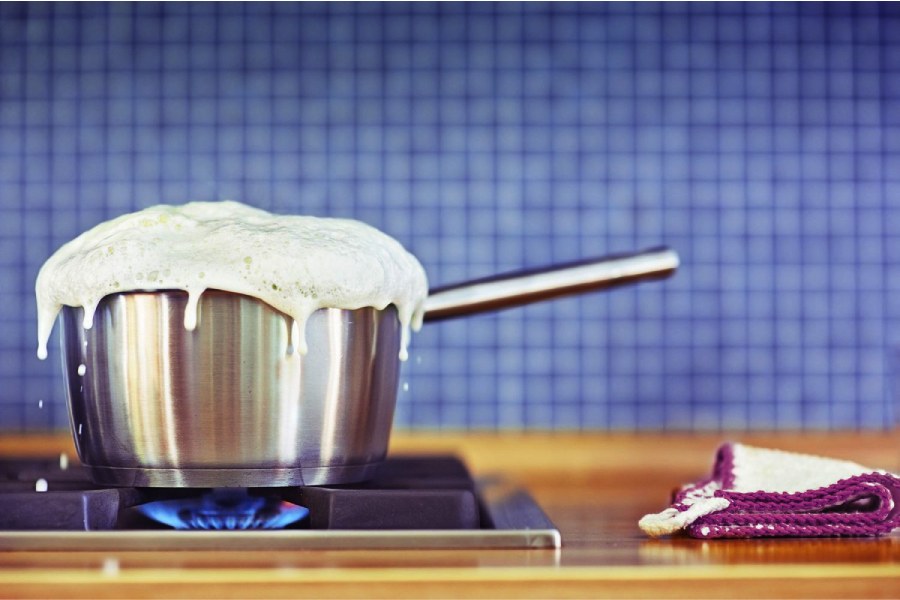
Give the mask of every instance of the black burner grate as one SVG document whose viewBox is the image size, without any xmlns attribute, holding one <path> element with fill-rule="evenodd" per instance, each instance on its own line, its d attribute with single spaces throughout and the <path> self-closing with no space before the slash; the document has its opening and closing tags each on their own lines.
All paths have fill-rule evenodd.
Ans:
<svg viewBox="0 0 900 600">
<path fill-rule="evenodd" d="M 387 459 L 374 478 L 362 484 L 323 487 L 257 488 L 247 491 L 251 496 L 272 498 L 308 508 L 310 517 L 288 527 L 295 528 L 356 530 L 413 529 L 477 529 L 491 526 L 482 518 L 474 482 L 465 466 L 455 457 L 399 457 Z M 139 507 L 152 502 L 184 501 L 188 505 L 209 490 L 141 488 L 99 488 L 90 482 L 86 470 L 79 466 L 70 466 L 64 470 L 55 460 L 2 460 L 0 464 L 0 530 L 82 530 L 150 529 L 169 528 L 146 517 Z"/>
</svg>

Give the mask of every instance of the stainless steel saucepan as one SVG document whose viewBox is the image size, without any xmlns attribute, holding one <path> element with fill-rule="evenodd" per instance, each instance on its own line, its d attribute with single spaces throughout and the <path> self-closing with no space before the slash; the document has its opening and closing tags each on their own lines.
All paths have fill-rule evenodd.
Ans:
<svg viewBox="0 0 900 600">
<path fill-rule="evenodd" d="M 198 326 L 191 332 L 182 326 L 187 294 L 178 290 L 112 294 L 99 304 L 91 330 L 82 328 L 82 309 L 65 307 L 61 318 L 63 361 L 71 423 L 79 456 L 98 484 L 159 487 L 261 487 L 350 483 L 368 479 L 386 455 L 398 389 L 400 326 L 395 309 L 318 310 L 306 324 L 307 355 L 287 355 L 290 318 L 253 297 L 218 291 L 206 291 L 200 300 Z M 425 304 L 425 321 L 454 317 L 671 275 L 679 265 L 676 253 L 664 248 L 533 271 L 504 275 L 432 291 Z"/>
</svg>

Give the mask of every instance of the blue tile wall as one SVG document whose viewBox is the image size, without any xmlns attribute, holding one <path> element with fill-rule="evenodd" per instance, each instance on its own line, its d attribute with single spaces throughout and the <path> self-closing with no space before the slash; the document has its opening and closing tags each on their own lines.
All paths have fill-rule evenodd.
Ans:
<svg viewBox="0 0 900 600">
<path fill-rule="evenodd" d="M 5 4 L 0 5 L 0 429 L 19 430 L 67 427 L 58 350 L 44 363 L 35 358 L 34 278 L 40 265 L 59 245 L 104 219 L 160 202 L 232 198 L 275 211 L 359 218 L 397 237 L 422 260 L 434 284 L 666 243 L 681 252 L 684 267 L 673 280 L 428 326 L 415 339 L 400 393 L 397 425 L 418 428 L 692 429 L 886 428 L 895 422 L 900 373 L 900 9 L 895 3 L 487 4 Z"/>
</svg>

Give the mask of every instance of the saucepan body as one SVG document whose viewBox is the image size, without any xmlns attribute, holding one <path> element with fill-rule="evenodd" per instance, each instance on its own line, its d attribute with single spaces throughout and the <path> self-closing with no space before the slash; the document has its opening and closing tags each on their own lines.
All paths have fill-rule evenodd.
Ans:
<svg viewBox="0 0 900 600">
<path fill-rule="evenodd" d="M 394 309 L 318 310 L 306 323 L 306 339 L 311 350 L 302 356 L 291 348 L 291 319 L 255 298 L 212 290 L 201 295 L 197 326 L 192 332 L 183 327 L 187 294 L 180 291 L 120 293 L 106 297 L 98 307 L 92 328 L 83 329 L 81 309 L 65 307 L 62 314 L 62 351 L 71 423 L 79 457 L 97 484 L 161 487 L 246 487 L 333 484 L 366 480 L 385 456 L 395 407 L 399 368 L 400 325 Z"/>
</svg>

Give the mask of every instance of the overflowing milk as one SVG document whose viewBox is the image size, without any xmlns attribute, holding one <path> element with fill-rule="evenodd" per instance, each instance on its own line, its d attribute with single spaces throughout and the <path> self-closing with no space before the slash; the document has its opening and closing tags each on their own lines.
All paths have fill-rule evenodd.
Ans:
<svg viewBox="0 0 900 600">
<path fill-rule="evenodd" d="M 423 302 L 427 294 L 427 279 L 421 264 L 393 238 L 359 221 L 301 216 L 276 215 L 232 201 L 218 202 L 195 202 L 179 206 L 160 205 L 104 222 L 61 247 L 41 268 L 36 283 L 38 318 L 38 357 L 46 359 L 46 347 L 56 316 L 63 305 L 84 308 L 84 328 L 91 328 L 96 307 L 102 298 L 112 293 L 142 290 L 180 289 L 189 293 L 183 324 L 189 330 L 196 328 L 198 299 L 207 288 L 253 296 L 293 318 L 292 342 L 302 354 L 306 352 L 304 325 L 311 314 L 321 308 L 356 309 L 369 306 L 380 310 L 395 304 L 402 327 L 401 360 L 406 358 L 410 327 L 417 329 L 421 324 Z"/>
</svg>

